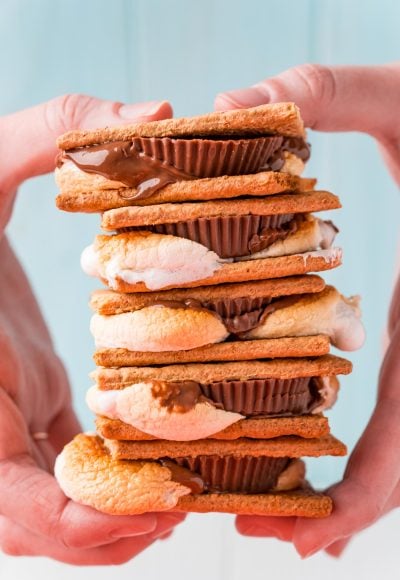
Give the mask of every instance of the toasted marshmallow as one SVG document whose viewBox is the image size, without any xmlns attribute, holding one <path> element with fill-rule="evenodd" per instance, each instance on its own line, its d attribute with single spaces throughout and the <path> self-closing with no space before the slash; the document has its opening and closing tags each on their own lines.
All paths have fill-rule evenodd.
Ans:
<svg viewBox="0 0 400 580">
<path fill-rule="evenodd" d="M 332 407 L 337 399 L 339 388 L 339 382 L 336 376 L 325 376 L 323 377 L 317 377 L 316 379 L 319 383 L 319 393 L 321 397 L 321 403 L 317 407 L 313 409 L 312 413 L 315 414 L 320 413 Z"/>
<path fill-rule="evenodd" d="M 300 297 L 288 305 L 271 312 L 259 326 L 244 335 L 246 339 L 277 338 L 292 336 L 306 336 L 320 334 L 325 334 L 329 336 L 333 345 L 345 351 L 355 350 L 361 347 L 365 339 L 365 331 L 360 319 L 361 311 L 359 306 L 360 298 L 356 296 L 347 298 L 341 295 L 335 288 L 328 286 L 321 293 Z"/>
<path fill-rule="evenodd" d="M 120 236 L 98 236 L 96 242 L 90 249 L 86 248 L 82 254 L 81 263 L 83 270 L 91 276 L 96 271 L 96 275 L 106 279 L 110 287 L 115 288 L 117 278 L 131 284 L 143 282 L 149 290 L 156 290 L 170 285 L 174 286 L 202 279 L 212 275 L 221 265 L 218 255 L 198 243 L 190 240 L 169 235 L 154 234 L 147 232 L 131 232 Z"/>
<path fill-rule="evenodd" d="M 118 461 L 112 460 L 111 456 L 105 453 L 99 438 L 81 434 L 68 444 L 57 458 L 55 465 L 55 476 L 61 488 L 67 497 L 79 503 L 90 506 L 103 512 L 118 515 L 138 514 L 150 511 L 161 511 L 168 510 L 176 506 L 180 497 L 191 493 L 190 488 L 171 480 L 171 471 L 155 462 L 137 461 Z"/>
<path fill-rule="evenodd" d="M 226 339 L 229 334 L 221 320 L 210 311 L 169 307 L 154 305 L 136 311 L 107 316 L 94 314 L 91 320 L 90 329 L 95 339 L 96 348 L 124 348 L 131 351 L 154 352 L 190 350 L 197 347 L 220 342 Z"/>
<path fill-rule="evenodd" d="M 274 491 L 289 491 L 295 489 L 301 488 L 304 484 L 305 474 L 306 470 L 304 462 L 300 459 L 296 459 L 291 461 L 286 469 L 279 475 L 277 483 L 275 487 Z"/>
<path fill-rule="evenodd" d="M 299 157 L 292 153 L 285 151 L 283 154 L 285 160 L 283 165 L 280 171 L 283 172 L 288 173 L 292 175 L 296 175 L 300 176 L 303 172 L 305 167 L 305 163 Z"/>
<path fill-rule="evenodd" d="M 271 257 L 275 257 L 287 255 L 299 254 L 320 249 L 324 250 L 331 247 L 337 233 L 337 230 L 331 222 L 322 220 L 311 215 L 307 215 L 305 219 L 300 223 L 298 228 L 294 233 L 290 234 L 284 239 L 276 241 L 265 249 L 251 255 L 235 259 L 242 260 L 257 259 Z"/>
<path fill-rule="evenodd" d="M 86 401 L 90 409 L 95 413 L 113 419 L 118 419 L 146 433 L 158 438 L 179 441 L 186 441 L 202 439 L 221 431 L 230 425 L 244 418 L 241 414 L 231 412 L 215 408 L 212 404 L 206 401 L 201 401 L 195 404 L 192 408 L 185 412 L 170 409 L 161 405 L 160 399 L 154 396 L 152 392 L 152 382 L 134 384 L 119 390 L 100 391 L 96 386 L 92 386 L 87 393 Z"/>
<path fill-rule="evenodd" d="M 87 274 L 94 277 L 101 276 L 101 264 L 99 258 L 99 254 L 95 250 L 94 245 L 89 245 L 82 251 L 80 262 L 82 270 Z"/>
</svg>

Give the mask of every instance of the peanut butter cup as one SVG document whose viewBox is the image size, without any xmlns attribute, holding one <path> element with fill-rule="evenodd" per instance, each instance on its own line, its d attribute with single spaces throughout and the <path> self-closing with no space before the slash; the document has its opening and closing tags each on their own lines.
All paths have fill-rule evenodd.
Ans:
<svg viewBox="0 0 400 580">
<path fill-rule="evenodd" d="M 180 466 L 185 468 L 191 472 L 200 476 L 204 484 L 204 490 L 210 492 L 266 493 L 276 487 L 279 475 L 287 468 L 290 462 L 290 458 L 279 458 L 246 456 L 242 457 L 211 455 L 200 455 L 194 458 L 190 457 L 175 458 L 173 461 Z M 166 466 L 171 467 L 171 459 Z M 174 472 L 172 471 L 174 480 Z"/>
</svg>

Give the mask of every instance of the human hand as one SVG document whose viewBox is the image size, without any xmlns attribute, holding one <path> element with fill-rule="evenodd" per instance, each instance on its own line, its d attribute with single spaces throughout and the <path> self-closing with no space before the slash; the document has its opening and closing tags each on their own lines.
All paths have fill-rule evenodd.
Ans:
<svg viewBox="0 0 400 580">
<path fill-rule="evenodd" d="M 4 228 L 10 216 L 17 186 L 25 179 L 54 169 L 56 153 L 55 138 L 64 131 L 79 127 L 85 128 L 129 122 L 138 118 L 142 120 L 160 119 L 170 116 L 172 108 L 166 103 L 148 103 L 123 107 L 119 104 L 75 95 L 54 100 L 43 105 L 0 119 L 0 259 L 2 284 L 0 296 L 0 545 L 4 552 L 14 555 L 43 555 L 65 562 L 82 565 L 116 564 L 127 561 L 170 530 L 184 518 L 178 514 L 148 514 L 132 517 L 107 515 L 68 500 L 51 474 L 55 458 L 65 444 L 81 429 L 72 407 L 70 389 L 65 371 L 54 351 L 51 339 L 27 279 L 4 235 Z M 48 433 L 48 438 L 41 438 L 42 433 Z"/>
<path fill-rule="evenodd" d="M 237 528 L 243 534 L 253 536 L 270 536 L 293 542 L 300 555 L 305 557 L 323 549 L 332 555 L 339 556 L 353 535 L 370 525 L 392 509 L 400 506 L 400 462 L 398 456 L 398 445 L 400 431 L 400 278 L 392 299 L 389 317 L 389 332 L 390 342 L 380 372 L 377 404 L 367 427 L 350 457 L 343 480 L 327 490 L 334 502 L 335 507 L 331 517 L 321 520 L 311 520 L 304 518 L 282 518 L 241 516 L 237 517 Z M 400 184 L 400 123 L 397 111 L 400 98 L 400 64 L 370 67 L 325 67 L 317 65 L 305 65 L 292 69 L 249 88 L 218 94 L 215 105 L 218 110 L 256 106 L 270 102 L 294 101 L 299 107 L 306 126 L 320 131 L 362 131 L 376 138 L 392 177 Z"/>
</svg>

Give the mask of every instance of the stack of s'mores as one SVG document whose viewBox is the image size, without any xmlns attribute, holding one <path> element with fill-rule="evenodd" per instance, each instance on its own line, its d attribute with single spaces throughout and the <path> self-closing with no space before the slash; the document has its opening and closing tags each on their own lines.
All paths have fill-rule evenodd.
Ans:
<svg viewBox="0 0 400 580">
<path fill-rule="evenodd" d="M 56 179 L 61 190 L 56 204 L 65 211 L 102 212 L 102 234 L 82 254 L 83 271 L 100 279 L 108 288 L 93 293 L 91 329 L 96 344 L 94 382 L 87 395 L 87 403 L 96 416 L 97 435 L 78 435 L 57 459 L 56 476 L 67 496 L 108 513 L 129 514 L 166 510 L 322 517 L 331 513 L 331 498 L 313 490 L 305 478 L 304 457 L 346 454 L 345 445 L 332 436 L 324 412 L 336 401 L 339 385 L 337 376 L 351 372 L 351 363 L 329 353 L 331 344 L 345 351 L 360 348 L 364 337 L 357 297 L 345 298 L 315 273 L 340 266 L 341 250 L 333 245 L 337 230 L 333 222 L 318 218 L 318 212 L 340 208 L 338 196 L 315 189 L 315 180 L 300 177 L 310 152 L 299 110 L 290 102 L 248 109 L 89 131 L 74 131 L 61 136 Z"/>
</svg>

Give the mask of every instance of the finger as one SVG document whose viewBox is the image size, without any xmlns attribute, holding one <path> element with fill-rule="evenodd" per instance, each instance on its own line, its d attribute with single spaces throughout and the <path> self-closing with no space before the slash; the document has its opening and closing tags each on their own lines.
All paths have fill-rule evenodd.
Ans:
<svg viewBox="0 0 400 580">
<path fill-rule="evenodd" d="M 46 538 L 24 528 L 5 518 L 0 518 L 0 547 L 4 553 L 14 556 L 45 556 L 66 563 L 76 565 L 115 565 L 122 564 L 130 560 L 154 542 L 153 538 L 147 535 L 110 541 L 109 544 L 87 549 L 81 549 L 62 546 L 51 538 Z"/>
<path fill-rule="evenodd" d="M 60 453 L 65 445 L 73 439 L 81 430 L 81 426 L 77 417 L 73 409 L 70 405 L 66 405 L 59 414 L 53 421 L 49 428 L 49 440 L 54 449 L 58 453 Z"/>
<path fill-rule="evenodd" d="M 354 536 L 351 536 L 337 541 L 330 545 L 325 548 L 325 551 L 330 555 L 336 557 L 340 557 Z M 391 511 L 391 510 L 400 506 L 400 483 L 399 483 L 390 497 L 388 502 L 385 506 L 382 515 L 385 515 Z"/>
<path fill-rule="evenodd" d="M 293 532 L 296 521 L 295 517 L 280 518 L 276 517 L 258 516 L 237 516 L 236 523 L 237 530 L 243 535 L 257 537 L 275 537 L 284 541 L 292 541 Z"/>
<path fill-rule="evenodd" d="M 89 96 L 72 94 L 57 98 L 32 108 L 4 117 L 0 120 L 0 127 L 2 138 L 0 145 L 1 170 L 0 185 L 2 190 L 11 191 L 20 183 L 29 177 L 48 172 L 54 169 L 57 150 L 55 142 L 57 137 L 65 131 L 78 128 L 91 129 L 109 125 L 120 125 L 135 121 L 147 121 L 167 118 L 171 116 L 172 110 L 169 103 L 156 101 L 126 105 L 116 102 L 97 99 Z"/>
<path fill-rule="evenodd" d="M 372 66 L 343 66 L 329 67 L 312 64 L 306 64 L 288 70 L 274 77 L 265 80 L 251 87 L 219 94 L 216 99 L 215 106 L 219 110 L 257 106 L 262 104 L 283 101 L 294 101 L 299 107 L 306 126 L 323 131 L 363 131 L 378 136 L 391 134 L 396 126 L 393 122 L 393 106 L 400 98 L 400 65 Z"/>
<path fill-rule="evenodd" d="M 79 505 L 67 499 L 59 488 L 55 479 L 47 473 L 39 469 L 24 456 L 17 459 L 3 461 L 0 467 L 0 513 L 26 528 L 45 537 L 51 537 L 61 545 L 76 548 L 87 548 L 104 544 L 116 538 L 128 537 L 152 532 L 156 528 L 157 520 L 155 514 L 147 514 L 136 516 L 111 516 L 97 511 L 86 506 Z"/>
<path fill-rule="evenodd" d="M 351 540 L 351 538 L 346 538 L 342 539 L 335 542 L 326 548 L 325 549 L 326 553 L 334 557 L 339 558 L 342 554 Z"/>
<path fill-rule="evenodd" d="M 298 551 L 302 556 L 306 556 L 326 547 L 336 541 L 350 536 L 368 526 L 385 513 L 392 497 L 396 495 L 398 483 L 400 479 L 400 463 L 398 459 L 398 443 L 400 436 L 400 391 L 398 387 L 400 376 L 400 324 L 395 330 L 381 369 L 379 396 L 378 403 L 367 427 L 351 456 L 347 466 L 343 482 L 333 487 L 330 491 L 335 507 L 331 516 L 324 520 L 309 521 L 301 518 L 297 521 L 294 532 L 293 541 Z"/>
<path fill-rule="evenodd" d="M 61 545 L 71 547 L 84 548 L 104 544 L 111 538 L 129 536 L 152 532 L 157 524 L 157 517 L 153 514 L 130 517 L 126 516 L 111 516 L 96 511 L 88 507 L 79 505 L 67 499 L 52 476 L 37 467 L 31 455 L 31 440 L 22 416 L 15 403 L 0 389 L 0 406 L 2 415 L 0 425 L 0 513 L 23 527 L 47 538 L 51 537 Z"/>
<path fill-rule="evenodd" d="M 158 514 L 158 521 L 156 529 L 150 534 L 132 538 L 110 538 L 108 543 L 97 547 L 86 549 L 80 549 L 62 546 L 51 538 L 45 538 L 29 531 L 8 519 L 0 516 L 0 547 L 6 554 L 13 555 L 47 556 L 67 563 L 85 565 L 121 564 L 131 559 L 157 539 L 171 534 L 174 527 L 185 519 L 185 514 Z"/>
</svg>

